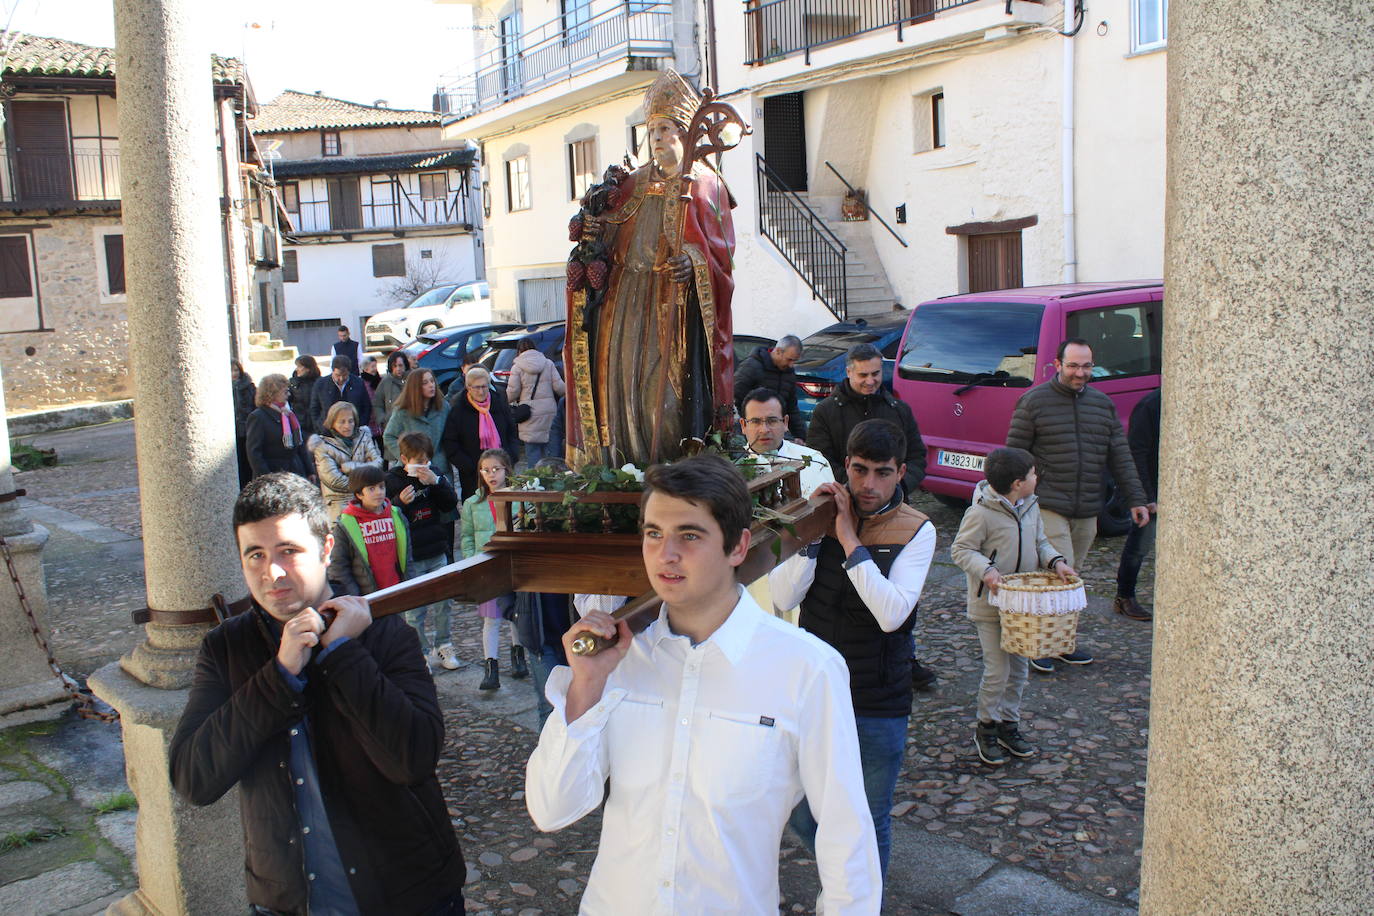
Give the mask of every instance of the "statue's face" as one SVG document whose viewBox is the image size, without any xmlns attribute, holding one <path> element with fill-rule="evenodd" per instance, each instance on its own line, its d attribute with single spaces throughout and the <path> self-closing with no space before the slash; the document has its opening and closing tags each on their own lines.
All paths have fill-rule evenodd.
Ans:
<svg viewBox="0 0 1374 916">
<path fill-rule="evenodd" d="M 674 120 L 664 117 L 654 117 L 647 122 L 648 136 L 651 155 L 655 162 L 662 171 L 671 173 L 679 170 L 684 154 L 685 132 Z"/>
</svg>

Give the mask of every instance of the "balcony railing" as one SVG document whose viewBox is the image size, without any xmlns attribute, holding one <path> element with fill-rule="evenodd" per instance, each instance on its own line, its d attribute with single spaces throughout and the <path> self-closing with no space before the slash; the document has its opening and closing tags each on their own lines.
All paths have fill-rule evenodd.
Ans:
<svg viewBox="0 0 1374 916">
<path fill-rule="evenodd" d="M 355 207 L 350 203 L 334 207 L 332 215 L 329 200 L 300 201 L 297 210 L 290 215 L 297 234 L 397 229 L 472 224 L 467 195 L 457 192 L 442 200 L 425 200 L 404 192 L 389 201 L 363 202 Z"/>
<path fill-rule="evenodd" d="M 436 98 L 442 113 L 462 119 L 496 107 L 564 79 L 626 57 L 672 57 L 673 51 L 671 3 L 652 0 L 630 0 L 575 24 L 569 17 L 558 17 L 534 29 L 506 39 L 476 60 L 474 75 L 439 89 Z"/>
<path fill-rule="evenodd" d="M 977 0 L 745 0 L 745 12 L 748 34 L 746 65 L 765 64 L 800 53 L 804 54 L 809 65 L 811 50 L 883 29 L 895 29 L 898 42 L 902 40 L 904 29 L 933 19 L 937 13 L 972 3 Z"/>
<path fill-rule="evenodd" d="M 0 201 L 40 205 L 70 204 L 75 202 L 119 200 L 121 196 L 118 151 L 76 151 L 72 153 L 35 153 L 0 148 L 5 167 L 0 177 Z"/>
</svg>

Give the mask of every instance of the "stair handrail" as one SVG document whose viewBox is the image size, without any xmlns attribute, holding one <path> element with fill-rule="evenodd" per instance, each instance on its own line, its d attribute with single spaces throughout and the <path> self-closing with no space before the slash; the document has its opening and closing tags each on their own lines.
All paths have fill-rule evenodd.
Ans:
<svg viewBox="0 0 1374 916">
<path fill-rule="evenodd" d="M 904 247 L 909 247 L 908 243 L 869 205 L 866 194 L 861 199 L 866 211 L 879 221 L 884 228 Z M 857 196 L 859 191 L 845 179 L 843 175 L 828 161 L 824 161 L 825 166 L 853 193 Z"/>
<path fill-rule="evenodd" d="M 847 247 L 816 212 L 797 194 L 788 187 L 780 176 L 769 166 L 761 153 L 756 153 L 756 180 L 758 184 L 761 235 L 770 240 L 810 289 L 813 298 L 817 298 L 841 321 L 846 320 L 848 308 L 846 259 Z M 764 210 L 779 211 L 794 215 L 806 232 L 802 239 L 808 253 L 800 253 L 794 258 L 793 245 L 777 236 L 764 219 Z"/>
<path fill-rule="evenodd" d="M 767 163 L 762 153 L 756 153 L 756 161 L 768 177 L 773 179 L 779 190 L 791 198 L 792 202 L 811 217 L 811 222 L 820 229 L 843 251 L 847 252 L 847 247 L 843 242 L 826 223 L 824 219 L 804 200 L 785 184 L 784 179 L 773 170 Z"/>
</svg>

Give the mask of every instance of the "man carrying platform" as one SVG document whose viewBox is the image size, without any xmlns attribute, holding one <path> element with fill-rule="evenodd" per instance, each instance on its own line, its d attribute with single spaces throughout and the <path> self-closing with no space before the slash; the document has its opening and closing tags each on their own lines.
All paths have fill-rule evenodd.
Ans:
<svg viewBox="0 0 1374 916">
<path fill-rule="evenodd" d="M 560 830 L 606 802 L 600 846 L 580 908 L 582 914 L 777 914 L 779 841 L 791 810 L 805 796 L 815 814 L 822 903 L 825 914 L 878 914 L 882 888 L 871 818 L 863 794 L 856 726 L 846 688 L 849 678 L 841 656 L 818 639 L 763 612 L 735 579 L 750 547 L 751 502 L 744 480 L 734 465 L 717 456 L 703 455 L 648 471 L 641 515 L 644 568 L 664 607 L 656 620 L 638 636 L 603 612 L 591 611 L 563 637 L 571 667 L 557 667 L 548 679 L 548 696 L 554 707 L 527 767 L 526 801 L 537 827 Z M 573 641 L 588 631 L 618 641 L 592 657 L 573 653 Z"/>
</svg>

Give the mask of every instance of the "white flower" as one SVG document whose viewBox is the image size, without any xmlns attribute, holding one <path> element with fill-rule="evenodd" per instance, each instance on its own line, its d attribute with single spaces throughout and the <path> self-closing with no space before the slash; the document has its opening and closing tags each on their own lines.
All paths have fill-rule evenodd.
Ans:
<svg viewBox="0 0 1374 916">
<path fill-rule="evenodd" d="M 645 474 L 643 470 L 631 463 L 626 463 L 619 470 L 633 476 L 639 482 L 643 482 Z"/>
</svg>

